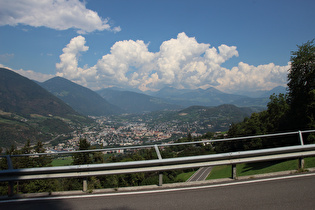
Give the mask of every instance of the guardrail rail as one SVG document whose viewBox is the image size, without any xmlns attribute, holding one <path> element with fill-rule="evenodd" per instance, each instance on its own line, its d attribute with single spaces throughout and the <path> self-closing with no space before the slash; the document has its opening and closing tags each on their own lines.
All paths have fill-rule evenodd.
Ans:
<svg viewBox="0 0 315 210">
<path fill-rule="evenodd" d="M 114 148 L 109 148 L 93 150 L 87 150 L 67 152 L 30 154 L 12 155 L 0 156 L 7 159 L 8 169 L 0 171 L 0 182 L 9 182 L 9 195 L 13 195 L 14 181 L 42 179 L 80 177 L 98 176 L 107 175 L 122 174 L 144 172 L 159 172 L 170 170 L 203 167 L 207 166 L 232 165 L 232 178 L 236 180 L 236 164 L 275 160 L 299 158 L 299 168 L 304 169 L 304 157 L 315 156 L 315 144 L 309 144 L 305 145 L 303 139 L 303 133 L 308 133 L 315 132 L 315 130 L 309 130 L 303 131 L 283 133 L 232 138 L 216 140 L 207 140 L 169 144 L 149 145 Z M 94 164 L 48 167 L 29 168 L 13 169 L 12 157 L 34 156 L 47 155 L 60 155 L 87 152 L 98 152 L 114 150 L 140 149 L 143 148 L 154 148 L 157 154 L 158 159 L 126 162 L 110 163 Z M 282 136 L 297 135 L 300 145 L 273 148 L 256 150 L 233 152 L 217 154 L 184 157 L 170 158 L 163 158 L 160 153 L 159 147 L 193 144 L 207 143 L 211 143 L 223 141 L 235 141 L 239 140 L 261 138 Z M 160 173 L 159 180 L 159 185 L 162 186 L 162 174 Z M 83 191 L 88 190 L 84 186 Z M 83 186 L 87 185 L 85 180 Z"/>
</svg>

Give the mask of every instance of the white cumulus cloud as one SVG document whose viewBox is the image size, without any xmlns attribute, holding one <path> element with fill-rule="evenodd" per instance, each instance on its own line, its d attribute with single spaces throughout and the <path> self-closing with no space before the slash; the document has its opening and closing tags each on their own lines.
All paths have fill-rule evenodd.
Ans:
<svg viewBox="0 0 315 210">
<path fill-rule="evenodd" d="M 78 0 L 39 0 L 41 1 L 33 0 L 0 0 L 0 25 L 9 25 L 14 26 L 18 24 L 23 24 L 35 27 L 45 26 L 46 27 L 58 30 L 64 30 L 72 28 L 76 28 L 78 33 L 83 34 L 97 30 L 101 31 L 106 30 L 117 32 L 121 30 L 119 26 L 113 27 L 110 25 L 108 20 L 100 17 L 97 12 L 87 9 L 85 3 Z"/>
<path fill-rule="evenodd" d="M 226 92 L 234 92 L 248 90 L 260 90 L 271 89 L 279 85 L 285 85 L 287 81 L 287 74 L 290 64 L 286 66 L 278 66 L 272 63 L 258 66 L 254 66 L 241 62 L 236 66 L 231 69 L 227 69 L 221 66 L 226 61 L 235 56 L 239 56 L 236 46 L 228 46 L 223 44 L 217 48 L 213 47 L 206 43 L 198 43 L 194 37 L 189 37 L 184 33 L 179 33 L 177 37 L 163 42 L 158 52 L 149 52 L 148 45 L 141 40 L 127 40 L 116 42 L 111 48 L 110 52 L 99 59 L 94 66 L 82 68 L 78 67 L 78 60 L 80 53 L 89 50 L 84 37 L 80 36 L 73 38 L 67 46 L 63 49 L 63 53 L 60 57 L 60 63 L 56 63 L 57 71 L 57 75 L 65 77 L 93 89 L 98 89 L 110 86 L 131 87 L 143 90 L 158 90 L 166 85 L 178 88 L 200 88 L 215 87 Z"/>
<path fill-rule="evenodd" d="M 78 36 L 71 39 L 71 40 L 69 44 L 63 49 L 63 53 L 60 57 L 60 63 L 56 63 L 57 72 L 57 76 L 68 78 L 72 80 L 76 80 L 77 81 L 83 85 L 87 86 L 88 81 L 92 82 L 98 77 L 94 68 L 84 68 L 78 67 L 78 60 L 81 52 L 87 51 L 90 48 L 84 44 L 86 43 L 84 36 Z"/>
<path fill-rule="evenodd" d="M 268 90 L 273 88 L 277 86 L 284 86 L 287 82 L 287 74 L 290 67 L 290 63 L 286 66 L 279 66 L 272 63 L 263 65 L 255 66 L 240 62 L 237 67 L 233 67 L 231 70 L 225 69 L 224 76 L 218 78 L 219 85 L 218 87 L 223 90 L 233 93 L 237 93 L 239 91 L 246 91 L 253 90 L 251 91 L 260 90 Z"/>
<path fill-rule="evenodd" d="M 46 74 L 45 74 L 37 72 L 30 70 L 22 70 L 24 69 L 15 70 L 4 65 L 0 63 L 0 68 L 5 68 L 15 72 L 19 74 L 32 80 L 39 81 L 39 82 L 43 82 L 50 79 L 54 77 L 56 75 Z"/>
<path fill-rule="evenodd" d="M 130 40 L 128 41 L 121 41 L 117 42 L 113 45 L 111 49 L 110 54 L 104 55 L 97 63 L 95 67 L 101 75 L 104 80 L 102 82 L 111 83 L 117 85 L 124 83 L 133 86 L 139 85 L 142 79 L 147 76 L 152 69 L 154 64 L 155 54 L 148 51 L 148 46 L 141 40 L 134 41 Z"/>
</svg>

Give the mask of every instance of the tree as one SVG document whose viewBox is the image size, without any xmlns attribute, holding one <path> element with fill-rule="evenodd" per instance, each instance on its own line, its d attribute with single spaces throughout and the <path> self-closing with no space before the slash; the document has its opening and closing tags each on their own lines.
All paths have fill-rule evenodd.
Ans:
<svg viewBox="0 0 315 210">
<path fill-rule="evenodd" d="M 18 163 L 18 167 L 21 168 L 29 168 L 34 167 L 34 163 L 31 157 L 29 156 L 23 156 L 25 157 L 21 157 L 17 160 L 19 161 Z M 30 140 L 28 139 L 24 146 L 21 150 L 21 154 L 31 154 L 31 149 Z"/>
<path fill-rule="evenodd" d="M 189 142 L 193 140 L 191 133 L 189 132 L 187 136 L 187 141 Z"/>
<path fill-rule="evenodd" d="M 288 84 L 289 91 L 288 102 L 290 106 L 290 110 L 291 122 L 292 128 L 297 129 L 311 129 L 315 127 L 314 116 L 315 111 L 314 104 L 315 77 L 315 47 L 312 40 L 298 47 L 297 51 L 292 52 L 291 61 L 291 68 L 288 75 Z"/>
<path fill-rule="evenodd" d="M 102 152 L 93 152 L 92 157 L 92 162 L 95 163 L 104 163 L 104 154 L 103 156 Z"/>
<path fill-rule="evenodd" d="M 82 152 L 84 153 L 75 153 L 73 156 L 73 164 L 75 165 L 88 164 L 92 163 L 92 160 L 89 154 L 90 153 L 86 153 Z M 79 150 L 88 150 L 90 147 L 90 143 L 85 139 L 80 139 L 79 144 Z"/>
<path fill-rule="evenodd" d="M 39 167 L 49 166 L 51 164 L 52 160 L 52 158 L 48 156 L 39 155 L 39 156 L 34 158 L 35 165 L 37 165 Z M 40 141 L 38 141 L 35 147 L 35 153 L 45 153 L 45 151 L 43 143 Z"/>
<path fill-rule="evenodd" d="M 244 121 L 236 124 L 232 124 L 228 132 L 229 137 L 256 135 L 269 133 L 282 132 L 290 130 L 295 130 L 315 129 L 315 47 L 312 40 L 301 46 L 298 46 L 298 51 L 292 52 L 291 61 L 291 67 L 288 74 L 288 87 L 289 93 L 286 95 L 282 94 L 276 95 L 274 94 L 270 96 L 270 101 L 267 106 L 267 110 L 257 113 L 253 113 L 250 118 L 245 118 Z M 277 141 L 272 141 L 268 139 L 251 141 L 243 141 L 239 143 L 229 143 L 221 142 L 215 145 L 216 151 L 222 152 L 251 149 L 265 147 L 282 146 L 296 144 L 296 139 L 292 138 L 281 139 L 277 138 Z M 307 142 L 315 142 L 315 135 L 304 135 Z"/>
<path fill-rule="evenodd" d="M 285 131 L 287 128 L 287 123 L 286 125 L 288 110 L 289 112 L 289 106 L 287 102 L 287 96 L 283 94 L 280 94 L 277 96 L 274 94 L 270 96 L 270 101 L 267 106 L 268 107 L 266 115 L 265 122 L 267 130 L 269 133 L 273 133 L 279 131 Z"/>
</svg>

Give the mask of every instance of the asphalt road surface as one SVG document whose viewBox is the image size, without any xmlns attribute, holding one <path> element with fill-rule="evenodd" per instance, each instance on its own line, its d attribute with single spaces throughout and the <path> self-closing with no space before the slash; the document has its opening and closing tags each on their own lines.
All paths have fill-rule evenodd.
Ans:
<svg viewBox="0 0 315 210">
<path fill-rule="evenodd" d="M 0 202 L 0 209 L 11 210 L 30 209 L 34 210 L 65 209 L 76 209 L 80 210 L 97 209 L 115 209 L 119 210 L 144 209 L 218 209 L 266 209 L 270 210 L 275 209 L 315 209 L 315 174 L 299 174 L 278 178 L 269 178 L 257 180 L 235 181 L 227 183 L 214 184 L 205 186 L 190 187 L 173 189 L 164 189 L 153 191 L 132 192 L 101 194 L 103 195 L 94 194 L 82 196 L 76 196 L 60 197 L 40 199 L 26 199 L 15 202 Z"/>
<path fill-rule="evenodd" d="M 212 169 L 212 167 L 202 167 L 196 171 L 187 181 L 189 182 L 194 181 L 204 181 L 207 177 L 211 171 Z"/>
</svg>

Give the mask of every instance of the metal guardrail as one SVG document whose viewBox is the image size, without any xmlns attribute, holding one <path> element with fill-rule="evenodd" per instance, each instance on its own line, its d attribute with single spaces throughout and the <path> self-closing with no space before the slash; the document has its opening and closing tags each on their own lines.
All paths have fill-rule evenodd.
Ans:
<svg viewBox="0 0 315 210">
<path fill-rule="evenodd" d="M 61 152 L 57 154 L 72 154 L 80 152 L 99 152 L 111 150 L 150 148 L 155 148 L 158 158 L 153 160 L 133 161 L 127 162 L 79 165 L 52 167 L 29 168 L 13 169 L 13 165 L 11 161 L 11 157 L 15 157 L 41 155 L 51 155 L 56 153 L 27 154 L 2 156 L 7 158 L 8 166 L 8 170 L 0 170 L 0 182 L 9 181 L 9 183 L 22 180 L 46 179 L 55 178 L 82 177 L 108 175 L 119 174 L 145 172 L 162 171 L 180 169 L 192 168 L 208 166 L 227 165 L 232 165 L 233 178 L 236 178 L 236 164 L 263 161 L 300 158 L 299 167 L 304 169 L 304 157 L 311 156 L 315 156 L 315 144 L 304 145 L 302 134 L 307 133 L 315 132 L 315 130 L 310 130 L 308 131 L 303 131 L 253 136 L 234 138 L 215 140 L 208 140 L 170 144 L 139 146 L 101 149 L 95 150 L 88 150 L 68 152 Z M 300 145 L 274 148 L 217 154 L 185 157 L 171 158 L 163 159 L 159 151 L 159 147 L 193 144 L 208 143 L 224 141 L 232 141 L 239 140 L 260 138 L 293 135 L 297 135 Z"/>
<path fill-rule="evenodd" d="M 305 133 L 310 133 L 315 132 L 315 130 L 307 130 L 305 131 L 300 131 L 290 132 L 280 133 L 270 134 L 251 136 L 239 137 L 231 138 L 217 139 L 205 140 L 189 142 L 185 142 L 166 144 L 143 145 L 135 146 L 118 147 L 99 149 L 88 150 L 68 151 L 64 151 L 53 153 L 41 153 L 27 154 L 23 154 L 9 155 L 11 157 L 21 157 L 39 155 L 62 155 L 79 153 L 98 152 L 112 151 L 125 150 L 130 150 L 148 148 L 162 147 L 173 146 L 185 145 L 194 144 L 211 143 L 222 142 L 233 141 L 250 139 L 254 139 L 272 137 L 285 136 L 294 135 L 298 135 L 300 144 L 304 145 L 302 134 Z M 8 155 L 0 155 L 0 157 L 5 157 L 5 159 Z"/>
<path fill-rule="evenodd" d="M 267 160 L 274 160 L 290 158 L 297 158 L 315 155 L 315 145 L 305 145 L 303 146 L 294 146 L 270 149 L 266 149 L 253 151 L 236 152 L 208 155 L 195 156 L 187 157 L 173 158 L 153 160 L 135 161 L 116 163 L 95 164 L 66 166 L 33 168 L 13 169 L 4 170 L 0 171 L 0 181 L 14 181 L 38 179 L 58 178 L 77 177 L 95 176 L 117 174 L 130 173 L 145 172 L 160 171 L 191 168 L 198 167 L 245 163 L 262 161 Z"/>
</svg>

